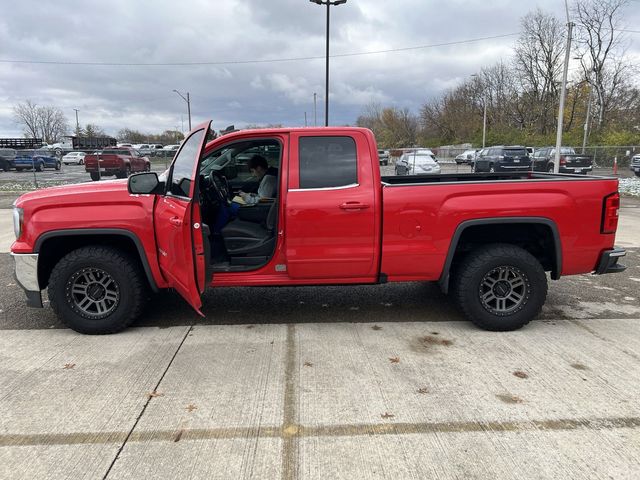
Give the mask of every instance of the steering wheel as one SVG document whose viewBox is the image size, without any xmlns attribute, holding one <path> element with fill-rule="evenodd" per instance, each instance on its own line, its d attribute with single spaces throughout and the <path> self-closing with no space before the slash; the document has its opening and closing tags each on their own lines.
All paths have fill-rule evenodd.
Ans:
<svg viewBox="0 0 640 480">
<path fill-rule="evenodd" d="M 229 188 L 228 183 L 225 177 L 219 174 L 215 171 L 211 171 L 209 175 L 208 182 L 208 193 L 209 191 L 213 200 L 221 204 L 228 205 L 231 203 L 229 195 Z"/>
</svg>

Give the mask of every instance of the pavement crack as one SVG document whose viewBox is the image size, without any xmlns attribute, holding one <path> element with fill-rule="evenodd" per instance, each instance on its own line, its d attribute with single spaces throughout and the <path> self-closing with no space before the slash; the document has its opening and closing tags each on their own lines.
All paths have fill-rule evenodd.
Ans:
<svg viewBox="0 0 640 480">
<path fill-rule="evenodd" d="M 296 388 L 294 375 L 297 366 L 295 338 L 296 332 L 294 324 L 288 324 L 286 336 L 285 377 L 284 405 L 282 435 L 282 480 L 292 480 L 298 478 L 298 461 L 299 447 L 298 440 L 299 426 L 296 424 L 298 415 L 297 409 Z"/>
<path fill-rule="evenodd" d="M 148 396 L 143 406 L 132 427 L 129 431 L 123 442 L 119 448 L 113 460 L 104 475 L 102 480 L 106 480 L 120 456 L 122 451 L 127 444 L 137 426 L 145 412 L 153 397 L 154 396 Z M 186 340 L 189 334 L 195 326 L 192 324 L 185 333 L 182 339 L 163 372 L 152 391 L 157 392 L 161 383 L 174 361 L 176 357 Z"/>
</svg>

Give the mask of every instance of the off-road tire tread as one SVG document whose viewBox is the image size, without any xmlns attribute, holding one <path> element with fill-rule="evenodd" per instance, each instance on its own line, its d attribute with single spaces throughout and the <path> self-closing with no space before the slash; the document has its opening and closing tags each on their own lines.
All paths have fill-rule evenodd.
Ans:
<svg viewBox="0 0 640 480">
<path fill-rule="evenodd" d="M 546 299 L 547 291 L 547 280 L 545 272 L 538 260 L 526 250 L 510 244 L 492 244 L 476 248 L 466 256 L 454 275 L 452 293 L 457 304 L 461 309 L 465 317 L 480 328 L 491 331 L 510 331 L 518 329 L 527 324 L 539 314 Z M 487 270 L 486 264 L 495 262 L 509 264 L 509 260 L 514 258 L 524 266 L 532 288 L 531 297 L 523 309 L 511 315 L 503 317 L 497 317 L 486 311 L 478 301 L 476 291 L 478 287 L 473 278 L 478 271 Z"/>
<path fill-rule="evenodd" d="M 80 248 L 69 253 L 60 260 L 53 269 L 49 279 L 48 294 L 51 307 L 64 324 L 70 328 L 80 333 L 95 335 L 111 334 L 121 331 L 133 323 L 140 315 L 144 307 L 146 295 L 146 282 L 134 259 L 118 249 L 100 246 L 89 246 Z M 110 324 L 97 327 L 97 321 L 89 320 L 79 316 L 67 305 L 64 295 L 66 280 L 73 272 L 76 262 L 86 262 L 90 264 L 96 261 L 105 263 L 107 268 L 111 268 L 122 273 L 127 280 L 127 284 L 121 284 L 120 289 L 130 301 L 122 301 L 117 310 L 107 318 L 111 318 Z M 62 298 L 58 299 L 58 290 L 61 290 Z"/>
</svg>

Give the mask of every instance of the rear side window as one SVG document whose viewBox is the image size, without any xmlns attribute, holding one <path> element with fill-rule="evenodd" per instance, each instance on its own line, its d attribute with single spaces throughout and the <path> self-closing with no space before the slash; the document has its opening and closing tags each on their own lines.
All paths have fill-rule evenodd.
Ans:
<svg viewBox="0 0 640 480">
<path fill-rule="evenodd" d="M 340 187 L 357 184 L 357 165 L 356 144 L 352 137 L 344 136 L 336 136 L 334 137 L 301 137 L 299 144 L 299 170 L 300 174 L 299 183 L 301 189 Z"/>
<path fill-rule="evenodd" d="M 502 153 L 506 156 L 514 157 L 518 157 L 527 156 L 528 154 L 526 150 L 527 149 L 521 148 L 519 149 L 504 149 L 504 153 Z"/>
</svg>

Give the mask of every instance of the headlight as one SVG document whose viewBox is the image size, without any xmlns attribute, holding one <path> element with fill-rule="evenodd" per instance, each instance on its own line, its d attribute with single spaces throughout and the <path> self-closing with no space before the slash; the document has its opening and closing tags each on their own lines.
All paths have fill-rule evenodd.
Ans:
<svg viewBox="0 0 640 480">
<path fill-rule="evenodd" d="M 19 238 L 22 232 L 23 219 L 24 213 L 22 208 L 14 207 L 13 210 L 13 218 L 14 232 L 17 240 Z"/>
</svg>

